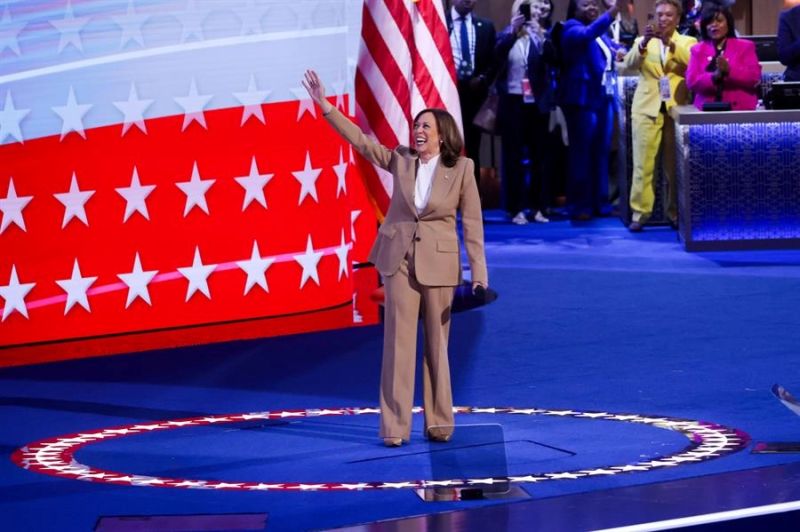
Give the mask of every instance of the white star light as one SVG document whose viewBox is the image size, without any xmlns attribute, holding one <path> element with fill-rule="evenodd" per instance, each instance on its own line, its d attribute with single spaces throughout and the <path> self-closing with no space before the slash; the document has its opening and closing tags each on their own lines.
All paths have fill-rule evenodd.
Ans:
<svg viewBox="0 0 800 532">
<path fill-rule="evenodd" d="M 347 193 L 346 182 L 346 175 L 347 171 L 348 163 L 344 162 L 343 155 L 343 151 L 340 147 L 340 152 L 339 163 L 333 167 L 334 170 L 337 176 L 337 192 L 336 196 L 338 199 L 340 192 Z"/>
<path fill-rule="evenodd" d="M 316 108 L 314 103 L 309 96 L 307 91 L 302 87 L 297 88 L 291 88 L 290 90 L 299 102 L 299 106 L 297 116 L 297 121 L 299 122 L 306 112 L 310 113 L 312 117 L 316 118 Z"/>
<path fill-rule="evenodd" d="M 8 189 L 6 198 L 0 198 L 0 211 L 2 211 L 2 222 L 0 222 L 0 233 L 1 235 L 12 222 L 25 232 L 26 230 L 25 223 L 22 211 L 33 198 L 33 196 L 17 196 L 13 180 L 14 179 L 10 177 Z"/>
<path fill-rule="evenodd" d="M 180 42 L 185 43 L 191 36 L 200 41 L 204 40 L 202 25 L 204 20 L 207 16 L 207 12 L 198 10 L 194 0 L 189 0 L 186 11 L 176 14 L 180 21 L 182 26 L 182 33 Z"/>
<path fill-rule="evenodd" d="M 213 95 L 199 95 L 194 77 L 192 78 L 188 96 L 182 97 L 174 97 L 174 99 L 184 110 L 184 118 L 182 131 L 186 129 L 193 121 L 197 121 L 204 129 L 207 129 L 204 114 L 204 109 L 208 102 L 212 99 Z"/>
<path fill-rule="evenodd" d="M 12 267 L 9 284 L 4 286 L 0 286 L 0 296 L 5 300 L 2 317 L 1 321 L 5 321 L 8 316 L 15 310 L 22 314 L 27 320 L 28 316 L 27 309 L 24 299 L 36 283 L 20 283 L 16 271 L 14 264 Z"/>
<path fill-rule="evenodd" d="M 346 84 L 345 80 L 338 80 L 340 81 L 333 82 L 332 85 L 333 92 L 336 96 L 335 107 L 339 108 L 343 113 L 347 112 L 345 104 L 345 92 Z"/>
<path fill-rule="evenodd" d="M 3 16 L 0 20 L 0 55 L 7 49 L 11 50 L 18 57 L 21 53 L 18 42 L 18 36 L 27 24 L 27 22 L 16 23 L 12 23 L 9 11 L 8 4 L 6 4 L 4 9 Z"/>
<path fill-rule="evenodd" d="M 196 161 L 193 166 L 192 175 L 190 181 L 175 183 L 187 196 L 184 212 L 184 218 L 196 206 L 209 215 L 209 211 L 205 196 L 209 188 L 215 183 L 216 179 L 201 180 Z"/>
<path fill-rule="evenodd" d="M 351 213 L 351 241 L 354 242 L 356 241 L 356 236 L 355 225 L 356 221 L 363 211 L 359 210 L 352 210 Z"/>
<path fill-rule="evenodd" d="M 147 134 L 144 113 L 154 100 L 150 99 L 139 99 L 135 83 L 132 82 L 130 87 L 129 96 L 126 101 L 118 101 L 112 102 L 114 106 L 118 108 L 124 115 L 123 122 L 122 136 L 124 136 L 131 126 L 135 126 L 140 129 L 143 133 Z"/>
<path fill-rule="evenodd" d="M 301 188 L 298 202 L 298 206 L 301 205 L 305 197 L 309 195 L 318 203 L 318 200 L 316 186 L 316 181 L 322 170 L 312 168 L 310 158 L 310 152 L 307 152 L 304 169 L 302 171 L 292 172 L 293 176 L 300 182 Z"/>
<path fill-rule="evenodd" d="M 341 234 L 340 245 L 334 249 L 339 262 L 338 280 L 341 280 L 342 275 L 349 278 L 349 263 L 348 259 L 349 249 L 349 245 L 345 241 L 344 231 L 342 228 Z"/>
<path fill-rule="evenodd" d="M 195 248 L 193 263 L 191 267 L 176 268 L 189 282 L 185 301 L 188 302 L 195 292 L 200 291 L 209 299 L 211 299 L 207 279 L 217 266 L 213 264 L 207 265 L 203 264 L 200 256 L 199 247 Z"/>
<path fill-rule="evenodd" d="M 274 263 L 274 259 L 268 258 L 262 258 L 256 241 L 254 241 L 250 259 L 245 261 L 240 261 L 236 262 L 237 266 L 243 270 L 247 275 L 246 285 L 244 291 L 245 296 L 251 289 L 256 284 L 262 288 L 265 292 L 269 292 L 268 285 L 265 274 L 267 269 Z"/>
<path fill-rule="evenodd" d="M 317 268 L 319 262 L 323 255 L 323 252 L 315 252 L 313 246 L 311 235 L 309 235 L 307 241 L 307 245 L 305 253 L 301 255 L 294 255 L 293 257 L 296 262 L 300 264 L 303 270 L 300 285 L 300 289 L 302 289 L 310 277 L 319 287 L 320 283 Z"/>
<path fill-rule="evenodd" d="M 87 296 L 87 291 L 92 284 L 96 281 L 97 277 L 83 277 L 77 259 L 75 259 L 72 272 L 71 278 L 62 280 L 55 281 L 67 294 L 67 300 L 64 313 L 65 316 L 76 303 L 83 307 L 86 311 L 91 312 Z"/>
<path fill-rule="evenodd" d="M 69 133 L 73 131 L 77 132 L 80 136 L 86 139 L 82 120 L 84 116 L 93 105 L 91 104 L 78 104 L 76 98 L 73 87 L 70 86 L 67 102 L 65 106 L 56 106 L 52 107 L 53 111 L 60 116 L 63 122 L 61 132 L 61 141 Z"/>
<path fill-rule="evenodd" d="M 271 91 L 268 90 L 258 91 L 254 75 L 252 73 L 249 80 L 248 88 L 246 92 L 241 92 L 233 93 L 234 95 L 244 107 L 243 114 L 240 125 L 244 125 L 251 116 L 252 116 L 265 125 L 265 119 L 261 105 L 265 102 Z"/>
<path fill-rule="evenodd" d="M 125 308 L 127 309 L 130 305 L 137 297 L 141 297 L 150 306 L 151 302 L 147 286 L 158 272 L 157 270 L 147 271 L 143 271 L 138 251 L 135 256 L 134 266 L 132 272 L 124 274 L 118 274 L 118 276 L 128 287 L 127 299 Z"/>
<path fill-rule="evenodd" d="M 142 27 L 151 15 L 140 15 L 136 14 L 133 3 L 133 0 L 129 0 L 125 16 L 116 16 L 112 17 L 114 21 L 122 30 L 122 33 L 119 50 L 124 49 L 130 41 L 133 41 L 141 47 L 145 47 L 142 31 Z"/>
<path fill-rule="evenodd" d="M 121 187 L 114 189 L 126 200 L 126 207 L 123 219 L 124 224 L 134 212 L 139 212 L 145 219 L 149 220 L 149 215 L 146 203 L 146 199 L 149 195 L 156 187 L 155 185 L 141 186 L 137 169 L 134 165 L 130 187 Z"/>
<path fill-rule="evenodd" d="M 54 194 L 57 200 L 65 206 L 65 211 L 62 224 L 62 230 L 72 218 L 79 218 L 84 224 L 88 226 L 87 216 L 85 210 L 85 204 L 96 191 L 90 190 L 82 191 L 79 189 L 75 172 L 73 172 L 69 191 L 65 193 L 58 193 Z"/>
<path fill-rule="evenodd" d="M 251 202 L 255 200 L 266 209 L 267 205 L 263 189 L 275 174 L 259 174 L 255 155 L 251 161 L 250 172 L 248 176 L 235 177 L 236 182 L 244 188 L 245 194 L 242 209 L 243 212 Z"/>
<path fill-rule="evenodd" d="M 71 4 L 68 0 L 64 18 L 60 20 L 51 20 L 48 22 L 60 32 L 60 38 L 58 52 L 60 54 L 70 43 L 83 53 L 82 42 L 80 32 L 89 21 L 89 17 L 80 17 L 76 18 L 73 13 Z"/>
<path fill-rule="evenodd" d="M 24 141 L 21 129 L 20 124 L 23 119 L 30 111 L 29 109 L 16 109 L 12 97 L 10 90 L 7 90 L 4 106 L 0 113 L 0 143 L 3 143 L 7 137 L 12 137 L 20 142 Z"/>
</svg>

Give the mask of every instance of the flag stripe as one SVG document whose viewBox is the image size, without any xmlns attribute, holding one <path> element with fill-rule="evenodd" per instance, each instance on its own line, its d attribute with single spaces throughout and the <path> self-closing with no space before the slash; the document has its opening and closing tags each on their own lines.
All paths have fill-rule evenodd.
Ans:
<svg viewBox="0 0 800 532">
<path fill-rule="evenodd" d="M 367 134 L 371 134 L 390 149 L 398 144 L 411 141 L 411 120 L 416 113 L 427 107 L 446 108 L 461 126 L 460 112 L 452 53 L 441 0 L 365 0 L 362 16 L 362 46 L 355 81 L 357 120 Z M 377 169 L 369 170 L 360 165 L 374 204 L 379 207 L 378 217 L 382 219 L 388 207 L 388 199 L 392 194 L 392 182 L 383 170 Z M 376 193 L 380 188 L 384 193 Z"/>
</svg>

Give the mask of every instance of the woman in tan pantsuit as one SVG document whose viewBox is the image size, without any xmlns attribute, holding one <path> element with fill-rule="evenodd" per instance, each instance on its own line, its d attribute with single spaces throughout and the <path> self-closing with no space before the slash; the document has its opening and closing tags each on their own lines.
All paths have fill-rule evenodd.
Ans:
<svg viewBox="0 0 800 532">
<path fill-rule="evenodd" d="M 464 241 L 472 273 L 472 289 L 489 287 L 484 250 L 481 206 L 471 160 L 461 156 L 463 141 L 452 116 L 444 110 L 428 109 L 419 113 L 414 120 L 414 148 L 399 146 L 392 151 L 370 139 L 326 99 L 323 85 L 315 71 L 307 71 L 302 83 L 334 129 L 368 160 L 393 174 L 393 193 L 385 220 L 380 228 L 369 258 L 383 277 L 385 286 L 384 338 L 380 393 L 380 436 L 387 446 L 395 447 L 410 439 L 418 320 L 422 315 L 424 339 L 424 402 L 425 436 L 434 441 L 449 441 L 454 424 L 447 348 L 450 322 L 450 310 L 455 286 L 461 283 L 460 253 L 456 224 L 456 211 L 461 210 Z"/>
</svg>

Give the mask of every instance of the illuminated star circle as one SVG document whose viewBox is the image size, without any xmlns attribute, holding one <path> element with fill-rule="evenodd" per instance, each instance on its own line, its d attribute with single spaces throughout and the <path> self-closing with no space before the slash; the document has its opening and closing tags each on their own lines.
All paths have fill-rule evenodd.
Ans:
<svg viewBox="0 0 800 532">
<path fill-rule="evenodd" d="M 115 428 L 94 430 L 36 441 L 16 450 L 12 456 L 12 461 L 21 467 L 35 472 L 70 479 L 124 485 L 194 489 L 210 489 L 256 491 L 343 491 L 389 489 L 418 489 L 442 486 L 473 486 L 500 483 L 530 483 L 616 475 L 624 473 L 649 471 L 718 458 L 744 449 L 749 444 L 750 436 L 738 430 L 709 422 L 659 416 L 568 410 L 552 410 L 536 408 L 489 407 L 454 407 L 455 414 L 489 414 L 535 416 L 548 416 L 579 419 L 595 419 L 648 425 L 657 428 L 677 432 L 685 436 L 689 442 L 686 447 L 675 453 L 633 463 L 567 471 L 533 472 L 514 476 L 479 478 L 458 478 L 441 480 L 411 479 L 391 482 L 365 480 L 354 483 L 328 482 L 314 482 L 224 481 L 213 479 L 191 479 L 151 476 L 105 470 L 78 462 L 74 456 L 79 449 L 97 442 L 132 435 L 185 427 L 198 427 L 255 420 L 276 420 L 288 418 L 313 418 L 325 416 L 374 415 L 379 413 L 378 409 L 369 407 L 270 411 L 228 415 L 215 415 L 150 423 L 142 423 Z M 416 406 L 413 413 L 419 413 L 423 410 Z"/>
</svg>

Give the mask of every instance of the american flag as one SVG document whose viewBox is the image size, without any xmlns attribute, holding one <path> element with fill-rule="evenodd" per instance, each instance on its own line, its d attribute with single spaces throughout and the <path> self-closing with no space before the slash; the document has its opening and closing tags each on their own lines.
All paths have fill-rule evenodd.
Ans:
<svg viewBox="0 0 800 532">
<path fill-rule="evenodd" d="M 368 298 L 378 281 L 374 270 L 354 270 L 352 265 L 365 260 L 376 231 L 376 221 L 349 148 L 327 125 L 298 83 L 305 68 L 315 68 L 333 82 L 336 106 L 348 108 L 347 0 L 135 1 L 42 0 L 8 3 L 0 14 L 0 365 L 48 359 L 246 337 L 254 337 L 377 322 L 377 310 Z"/>
<path fill-rule="evenodd" d="M 364 0 L 362 19 L 362 39 L 355 78 L 356 120 L 364 131 L 371 134 L 382 144 L 391 148 L 411 142 L 413 116 L 423 109 L 433 107 L 448 109 L 460 125 L 461 117 L 451 45 L 441 0 Z M 359 165 L 379 218 L 386 213 L 392 193 L 392 180 L 391 175 L 359 158 Z"/>
</svg>

